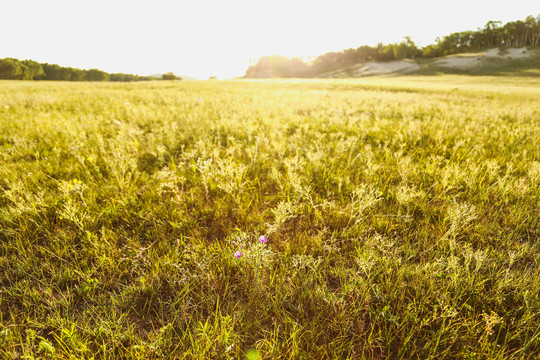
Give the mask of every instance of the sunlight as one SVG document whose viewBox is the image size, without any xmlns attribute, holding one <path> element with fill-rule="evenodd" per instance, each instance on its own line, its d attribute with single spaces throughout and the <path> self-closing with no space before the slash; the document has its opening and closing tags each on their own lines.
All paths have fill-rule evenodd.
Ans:
<svg viewBox="0 0 540 360">
<path fill-rule="evenodd" d="M 474 30 L 491 20 L 511 21 L 540 13 L 540 2 L 513 2 L 511 7 L 505 2 L 458 0 L 447 6 L 425 0 L 374 2 L 369 3 L 346 0 L 337 0 L 331 4 L 300 0 L 294 2 L 279 0 L 270 3 L 244 0 L 181 2 L 166 0 L 158 0 L 151 6 L 143 2 L 98 0 L 82 12 L 80 6 L 68 0 L 54 0 L 47 2 L 33 2 L 32 11 L 27 11 L 25 2 L 10 1 L 3 5 L 3 13 L 7 14 L 0 23 L 1 33 L 10 35 L 3 38 L 0 58 L 13 57 L 87 69 L 98 68 L 108 72 L 119 72 L 146 75 L 170 71 L 203 79 L 213 76 L 228 78 L 244 75 L 251 60 L 270 55 L 309 58 L 320 54 L 366 45 L 400 42 L 404 36 L 409 36 L 422 47 L 432 43 L 436 37 L 463 30 Z"/>
</svg>

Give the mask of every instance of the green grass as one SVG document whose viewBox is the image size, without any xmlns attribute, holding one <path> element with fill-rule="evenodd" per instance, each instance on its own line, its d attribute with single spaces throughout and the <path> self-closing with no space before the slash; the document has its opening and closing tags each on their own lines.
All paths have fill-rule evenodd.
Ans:
<svg viewBox="0 0 540 360">
<path fill-rule="evenodd" d="M 175 358 L 198 359 L 261 358 L 268 359 L 532 359 L 540 356 L 540 133 L 539 82 L 532 77 L 409 76 L 355 80 L 105 83 L 0 82 L 0 358 L 111 359 Z M 262 233 L 270 239 L 266 245 L 256 242 Z M 239 250 L 245 254 L 238 260 L 232 254 Z"/>
</svg>

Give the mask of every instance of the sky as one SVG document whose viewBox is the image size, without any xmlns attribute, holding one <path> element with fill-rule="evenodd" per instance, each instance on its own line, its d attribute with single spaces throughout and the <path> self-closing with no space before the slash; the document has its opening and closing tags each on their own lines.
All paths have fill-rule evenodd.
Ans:
<svg viewBox="0 0 540 360">
<path fill-rule="evenodd" d="M 223 79 L 244 75 L 249 65 L 264 55 L 281 55 L 307 58 L 328 52 L 368 45 L 399 42 L 407 35 L 420 46 L 424 46 L 449 33 L 480 28 L 490 20 L 510 21 L 523 20 L 529 15 L 540 16 L 540 0 L 371 0 L 337 0 L 329 1 L 307 0 L 128 0 L 0 0 L 0 58 L 11 57 L 21 59 L 28 59 L 84 69 L 96 68 L 113 73 L 117 72 L 148 75 L 170 71 L 203 79 L 213 76 Z"/>
</svg>

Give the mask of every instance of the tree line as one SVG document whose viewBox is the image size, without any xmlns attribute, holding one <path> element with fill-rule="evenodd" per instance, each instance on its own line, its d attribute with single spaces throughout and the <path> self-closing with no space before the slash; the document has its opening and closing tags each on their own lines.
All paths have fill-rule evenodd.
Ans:
<svg viewBox="0 0 540 360">
<path fill-rule="evenodd" d="M 419 48 L 410 37 L 405 37 L 403 41 L 399 43 L 386 44 L 380 43 L 375 47 L 364 45 L 355 49 L 351 48 L 337 52 L 329 52 L 319 56 L 308 64 L 298 58 L 289 58 L 278 55 L 261 57 L 256 64 L 249 67 L 244 77 L 312 77 L 322 73 L 339 69 L 368 61 L 388 61 L 404 59 L 425 58 L 431 58 L 495 47 L 511 47 L 540 46 L 540 14 L 536 17 L 529 16 L 524 20 L 512 21 L 503 25 L 500 21 L 489 21 L 483 28 L 479 28 L 475 31 L 467 31 L 452 33 L 441 38 L 437 38 L 434 44 Z"/>
<path fill-rule="evenodd" d="M 63 67 L 56 64 L 41 63 L 31 60 L 20 60 L 13 58 L 0 59 L 0 79 L 25 80 L 46 80 L 69 81 L 101 81 L 124 82 L 156 80 L 156 77 L 119 73 L 110 73 L 97 69 L 91 69 L 85 70 L 69 67 Z M 162 75 L 161 79 L 166 80 L 182 80 L 171 72 Z"/>
</svg>

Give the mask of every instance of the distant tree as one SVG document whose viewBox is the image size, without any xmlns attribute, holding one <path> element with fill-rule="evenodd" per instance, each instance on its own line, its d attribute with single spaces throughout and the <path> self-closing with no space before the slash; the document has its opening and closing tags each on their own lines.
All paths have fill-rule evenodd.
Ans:
<svg viewBox="0 0 540 360">
<path fill-rule="evenodd" d="M 74 68 L 69 68 L 69 81 L 84 81 L 86 76 L 86 75 L 85 71 L 80 69 Z"/>
<path fill-rule="evenodd" d="M 501 21 L 488 21 L 485 26 L 483 30 L 483 32 L 485 35 L 486 45 L 490 47 L 494 47 L 500 45 L 502 32 L 501 25 Z"/>
<path fill-rule="evenodd" d="M 371 61 L 375 59 L 376 59 L 378 53 L 377 48 L 372 47 L 365 45 L 361 46 L 356 49 L 357 56 L 356 57 L 358 61 L 358 62 L 362 62 Z"/>
<path fill-rule="evenodd" d="M 345 60 L 346 56 L 344 52 L 329 52 L 319 56 L 313 61 L 313 65 L 317 70 L 317 72 L 323 72 L 330 71 L 341 68 L 347 66 L 348 62 Z"/>
<path fill-rule="evenodd" d="M 441 50 L 440 49 L 437 45 L 428 45 L 422 49 L 422 56 L 428 58 L 438 57 L 443 55 Z"/>
<path fill-rule="evenodd" d="M 19 80 L 32 80 L 34 76 L 33 72 L 32 74 L 32 69 L 27 66 L 22 61 L 21 63 L 21 75 L 20 75 L 16 78 Z"/>
<path fill-rule="evenodd" d="M 422 55 L 422 51 L 418 49 L 416 45 L 410 37 L 405 37 L 401 43 L 393 45 L 393 51 L 395 59 L 402 59 L 407 58 L 414 59 L 414 58 Z"/>
<path fill-rule="evenodd" d="M 386 61 L 395 60 L 394 51 L 394 46 L 393 44 L 389 44 L 385 45 L 383 43 L 379 43 L 378 46 L 378 51 L 377 60 Z"/>
<path fill-rule="evenodd" d="M 43 63 L 42 66 L 45 74 L 44 76 L 44 80 L 60 80 L 57 78 L 57 74 L 61 66 L 54 64 Z"/>
<path fill-rule="evenodd" d="M 60 76 L 59 80 L 68 81 L 72 81 L 73 76 L 74 78 L 74 73 L 73 68 L 65 67 L 61 67 L 59 72 Z"/>
<path fill-rule="evenodd" d="M 350 49 L 343 50 L 342 53 L 342 61 L 345 67 L 346 66 L 347 66 L 355 64 L 359 62 L 360 62 L 356 49 L 348 48 Z"/>
<path fill-rule="evenodd" d="M 69 67 L 63 67 L 56 64 L 41 63 L 31 60 L 25 60 L 21 61 L 17 59 L 8 58 L 6 59 L 0 59 L 0 79 L 38 80 L 82 81 L 129 81 L 154 80 L 152 77 L 118 73 L 119 74 L 109 74 L 103 71 L 96 69 L 85 70 Z"/>
<path fill-rule="evenodd" d="M 85 70 L 85 80 L 90 81 L 108 81 L 109 79 L 109 74 L 103 71 L 96 69 Z"/>
<path fill-rule="evenodd" d="M 531 25 L 533 34 L 532 37 L 532 44 L 533 46 L 537 46 L 540 45 L 540 15 L 538 15 L 536 19 L 533 20 Z"/>
<path fill-rule="evenodd" d="M 162 75 L 162 80 L 176 80 L 179 78 L 172 72 L 168 72 Z"/>
<path fill-rule="evenodd" d="M 113 73 L 115 74 L 110 74 L 110 81 L 115 82 L 127 82 L 136 81 L 138 80 L 138 76 L 130 74 L 118 73 Z"/>
<path fill-rule="evenodd" d="M 28 69 L 27 71 L 31 72 L 32 75 L 31 79 L 35 80 L 39 80 L 44 78 L 45 75 L 44 70 L 41 64 L 35 61 L 31 60 L 25 60 L 21 62 L 23 63 L 22 64 L 26 66 Z"/>
<path fill-rule="evenodd" d="M 307 64 L 299 58 L 294 57 L 289 59 L 285 64 L 284 68 L 282 70 L 282 76 L 289 78 L 294 77 L 299 78 L 310 77 L 310 70 Z"/>
<path fill-rule="evenodd" d="M 207 79 L 210 80 L 217 80 L 217 77 L 215 76 L 211 76 Z"/>
<path fill-rule="evenodd" d="M 290 58 L 278 55 L 268 56 L 260 58 L 256 64 L 249 67 L 244 77 L 253 78 L 259 78 L 282 77 L 288 78 L 293 77 L 309 77 L 312 69 L 299 58 Z"/>
<path fill-rule="evenodd" d="M 16 59 L 10 58 L 7 58 L 0 60 L 0 79 L 16 79 L 20 78 L 23 72 L 22 66 L 20 61 Z"/>
<path fill-rule="evenodd" d="M 130 82 L 137 81 L 154 80 L 154 78 L 136 75 L 132 74 L 118 73 L 111 73 L 110 76 L 109 80 L 112 82 Z"/>
</svg>

